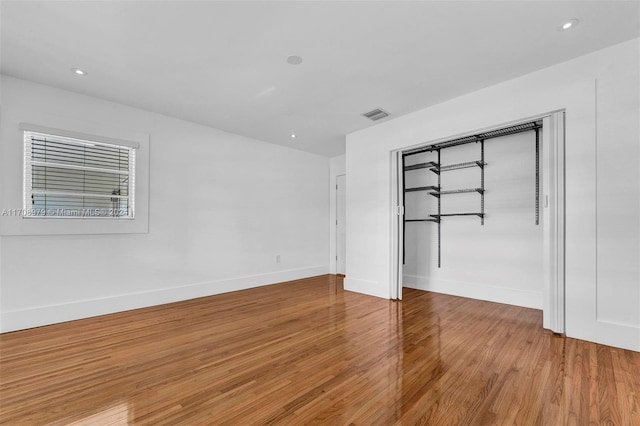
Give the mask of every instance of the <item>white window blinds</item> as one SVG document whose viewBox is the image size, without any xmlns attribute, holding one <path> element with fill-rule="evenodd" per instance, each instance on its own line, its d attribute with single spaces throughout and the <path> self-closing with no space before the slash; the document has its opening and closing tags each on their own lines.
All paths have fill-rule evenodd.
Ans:
<svg viewBox="0 0 640 426">
<path fill-rule="evenodd" d="M 36 217 L 65 217 L 130 219 L 134 217 L 135 158 L 135 149 L 131 147 L 84 140 L 28 131 L 24 131 L 24 208 L 27 216 Z"/>
</svg>

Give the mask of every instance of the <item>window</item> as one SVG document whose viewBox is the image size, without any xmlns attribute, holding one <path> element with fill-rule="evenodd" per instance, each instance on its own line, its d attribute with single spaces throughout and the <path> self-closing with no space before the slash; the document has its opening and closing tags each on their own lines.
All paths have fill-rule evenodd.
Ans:
<svg viewBox="0 0 640 426">
<path fill-rule="evenodd" d="M 133 147 L 29 131 L 24 131 L 24 217 L 61 218 L 94 218 L 133 219 L 135 210 L 135 151 Z"/>
</svg>

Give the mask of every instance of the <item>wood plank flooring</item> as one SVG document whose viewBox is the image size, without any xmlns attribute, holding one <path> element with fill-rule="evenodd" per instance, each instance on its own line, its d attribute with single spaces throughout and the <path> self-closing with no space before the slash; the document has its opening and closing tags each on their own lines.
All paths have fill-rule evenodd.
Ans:
<svg viewBox="0 0 640 426">
<path fill-rule="evenodd" d="M 0 423 L 10 425 L 78 424 L 205 425 L 312 424 L 335 425 L 538 425 L 591 424 L 640 425 L 640 354 L 554 335 L 541 329 L 541 311 L 407 289 L 402 304 L 342 290 L 342 279 L 330 275 L 0 335 Z"/>
</svg>

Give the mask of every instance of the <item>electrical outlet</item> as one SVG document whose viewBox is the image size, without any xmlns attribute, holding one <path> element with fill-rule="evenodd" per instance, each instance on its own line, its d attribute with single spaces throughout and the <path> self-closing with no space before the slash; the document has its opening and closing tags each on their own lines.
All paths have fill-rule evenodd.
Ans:
<svg viewBox="0 0 640 426">
<path fill-rule="evenodd" d="M 280 255 L 276 255 L 276 263 L 280 263 L 281 261 L 281 257 Z"/>
</svg>

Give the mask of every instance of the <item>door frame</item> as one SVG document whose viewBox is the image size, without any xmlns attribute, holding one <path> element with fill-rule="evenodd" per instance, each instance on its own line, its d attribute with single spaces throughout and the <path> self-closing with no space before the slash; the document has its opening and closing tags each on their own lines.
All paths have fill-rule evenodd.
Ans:
<svg viewBox="0 0 640 426">
<path fill-rule="evenodd" d="M 404 186 L 403 159 L 402 154 L 404 150 L 396 150 L 391 152 L 391 200 L 390 204 L 391 230 L 391 272 L 389 294 L 390 300 L 402 300 L 403 288 L 403 267 L 404 261 L 403 257 L 404 237 Z"/>
<path fill-rule="evenodd" d="M 339 207 L 338 196 L 339 198 L 338 189 L 338 179 L 343 177 L 346 185 L 346 172 L 335 176 L 335 182 L 336 186 L 335 191 L 335 219 L 336 217 L 335 226 L 335 248 L 334 246 L 335 254 L 335 273 L 339 274 L 342 272 L 338 272 L 339 268 L 338 250 L 339 244 L 338 214 Z M 345 194 L 344 204 L 345 212 L 345 226 L 346 224 L 346 188 L 344 188 Z M 346 256 L 346 232 L 345 235 L 345 251 L 344 255 Z M 345 263 L 345 270 L 342 274 L 346 275 L 346 260 Z"/>
<path fill-rule="evenodd" d="M 391 268 L 389 294 L 391 300 L 401 300 L 403 284 L 403 252 L 404 198 L 402 153 L 407 150 L 437 143 L 457 137 L 484 132 L 525 122 L 543 120 L 540 167 L 542 184 L 540 190 L 541 215 L 543 230 L 543 270 L 544 282 L 542 287 L 543 299 L 543 327 L 559 334 L 565 333 L 565 153 L 565 110 L 558 110 L 525 119 L 499 125 L 408 147 L 391 151 L 390 156 L 391 183 L 390 200 L 391 242 Z"/>
<path fill-rule="evenodd" d="M 565 114 L 563 110 L 543 117 L 542 140 L 542 162 L 541 166 L 542 176 L 542 194 L 541 198 L 542 216 L 542 222 L 545 227 L 543 235 L 543 244 L 544 256 L 543 260 L 545 281 L 543 285 L 543 328 L 549 329 L 556 333 L 565 334 L 565 308 Z"/>
</svg>

